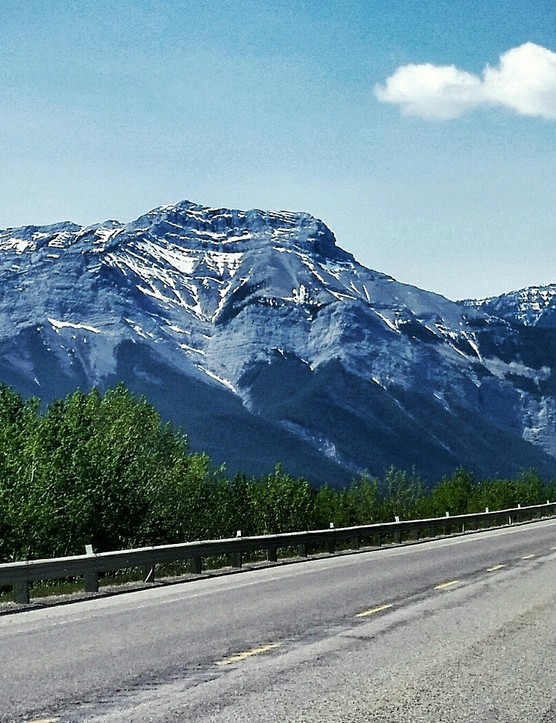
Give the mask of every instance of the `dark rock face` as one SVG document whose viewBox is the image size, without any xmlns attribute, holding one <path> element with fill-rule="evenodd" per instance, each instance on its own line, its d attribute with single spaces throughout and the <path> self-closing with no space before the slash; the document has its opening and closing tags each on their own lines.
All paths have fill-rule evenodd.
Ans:
<svg viewBox="0 0 556 723">
<path fill-rule="evenodd" d="M 127 225 L 111 221 L 85 228 L 69 223 L 0 231 L 0 378 L 22 392 L 49 400 L 77 388 L 105 387 L 120 380 L 149 398 L 165 417 L 184 427 L 193 448 L 206 450 L 216 462 L 253 474 L 269 470 L 280 460 L 286 469 L 316 482 L 343 484 L 362 469 L 379 475 L 387 466 L 414 467 L 431 481 L 463 464 L 481 474 L 514 474 L 523 467 L 534 467 L 546 474 L 556 473 L 556 286 L 528 290 L 483 301 L 452 302 L 363 267 L 338 246 L 330 229 L 306 213 L 247 211 L 208 208 L 185 202 L 153 210 Z"/>
</svg>

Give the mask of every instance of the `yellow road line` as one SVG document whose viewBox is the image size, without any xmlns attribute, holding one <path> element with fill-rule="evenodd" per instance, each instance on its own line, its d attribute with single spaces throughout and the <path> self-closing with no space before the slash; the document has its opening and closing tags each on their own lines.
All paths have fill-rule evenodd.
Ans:
<svg viewBox="0 0 556 723">
<path fill-rule="evenodd" d="M 360 618 L 368 616 L 393 607 L 393 604 L 384 604 L 364 611 L 355 615 L 356 618 Z"/>
<path fill-rule="evenodd" d="M 224 666 L 243 661 L 244 660 L 256 655 L 262 654 L 279 647 L 283 644 L 280 643 L 270 643 L 250 650 L 242 652 L 224 659 L 216 662 L 216 665 L 220 666 Z"/>
<path fill-rule="evenodd" d="M 487 569 L 487 571 L 490 572 L 496 571 L 505 567 L 507 566 L 504 564 L 498 564 Z"/>
<path fill-rule="evenodd" d="M 535 554 L 530 554 L 525 556 L 524 556 L 520 559 L 524 559 L 524 560 L 533 558 L 534 556 L 535 558 Z"/>
<path fill-rule="evenodd" d="M 37 719 L 26 722 L 28 723 L 58 723 L 61 719 L 56 717 L 57 718 L 51 718 Z"/>
<path fill-rule="evenodd" d="M 445 589 L 453 586 L 459 583 L 461 581 L 459 580 L 453 580 L 435 586 L 434 589 L 439 590 Z"/>
</svg>

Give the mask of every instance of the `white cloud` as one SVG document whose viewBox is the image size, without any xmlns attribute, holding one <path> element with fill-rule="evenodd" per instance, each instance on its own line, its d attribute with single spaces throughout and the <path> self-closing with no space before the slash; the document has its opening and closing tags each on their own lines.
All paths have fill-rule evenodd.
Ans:
<svg viewBox="0 0 556 723">
<path fill-rule="evenodd" d="M 437 66 L 430 64 L 412 64 L 399 67 L 383 84 L 375 86 L 375 95 L 382 102 L 399 105 L 403 113 L 428 119 L 441 120 L 457 118 L 473 108 L 484 106 L 502 106 L 513 110 L 522 115 L 542 117 L 548 119 L 556 119 L 556 53 L 533 43 L 526 43 L 501 54 L 498 67 L 486 66 L 481 76 L 462 71 L 454 66 Z"/>
</svg>

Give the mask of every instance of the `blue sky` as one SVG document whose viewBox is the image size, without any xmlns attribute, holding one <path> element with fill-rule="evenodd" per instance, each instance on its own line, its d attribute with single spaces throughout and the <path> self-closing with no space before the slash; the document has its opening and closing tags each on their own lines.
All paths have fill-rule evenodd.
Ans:
<svg viewBox="0 0 556 723">
<path fill-rule="evenodd" d="M 366 265 L 451 298 L 482 297 L 535 284 L 556 283 L 556 11 L 554 0 L 488 2 L 445 0 L 175 0 L 0 0 L 0 228 L 68 219 L 85 225 L 113 217 L 125 222 L 158 205 L 185 199 L 212 206 L 306 210 L 323 219 L 334 231 L 340 244 Z"/>
</svg>

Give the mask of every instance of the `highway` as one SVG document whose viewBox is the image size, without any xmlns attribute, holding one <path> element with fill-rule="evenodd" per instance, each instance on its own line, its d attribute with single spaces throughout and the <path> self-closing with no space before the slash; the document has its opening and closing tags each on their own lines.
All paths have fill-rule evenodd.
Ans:
<svg viewBox="0 0 556 723">
<path fill-rule="evenodd" d="M 84 601 L 0 617 L 0 721 L 93 722 L 196 721 L 200 723 L 242 721 L 419 723 L 445 721 L 556 723 L 556 521 L 548 521 L 362 553 L 323 558 Z"/>
</svg>

